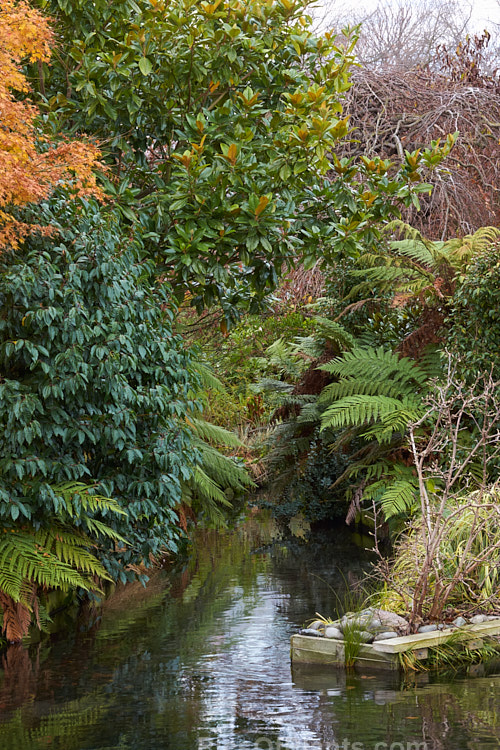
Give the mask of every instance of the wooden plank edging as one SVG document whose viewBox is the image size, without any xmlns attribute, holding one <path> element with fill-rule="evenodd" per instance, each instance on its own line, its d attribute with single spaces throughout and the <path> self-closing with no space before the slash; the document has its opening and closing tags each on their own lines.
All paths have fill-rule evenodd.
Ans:
<svg viewBox="0 0 500 750">
<path fill-rule="evenodd" d="M 444 643 L 452 637 L 459 637 L 460 642 L 477 639 L 482 636 L 500 636 L 500 618 L 473 625 L 466 625 L 460 628 L 449 628 L 429 633 L 421 633 L 360 645 L 356 663 L 362 666 L 371 666 L 386 669 L 397 670 L 399 666 L 398 654 L 409 651 L 426 649 Z M 307 664 L 319 664 L 343 667 L 345 662 L 344 655 L 344 641 L 330 638 L 296 634 L 291 636 L 291 656 L 292 662 Z"/>
</svg>

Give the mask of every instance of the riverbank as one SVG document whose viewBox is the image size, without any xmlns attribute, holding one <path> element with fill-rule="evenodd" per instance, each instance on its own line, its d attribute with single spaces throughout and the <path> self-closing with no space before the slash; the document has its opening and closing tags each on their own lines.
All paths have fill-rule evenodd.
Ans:
<svg viewBox="0 0 500 750">
<path fill-rule="evenodd" d="M 79 624 L 44 643 L 10 648 L 0 672 L 0 746 L 25 750 L 50 744 L 69 750 L 219 750 L 226 747 L 237 750 L 323 750 L 347 742 L 372 750 L 376 743 L 426 742 L 429 750 L 438 745 L 443 750 L 490 750 L 498 735 L 499 673 L 484 671 L 484 677 L 410 675 L 359 673 L 289 664 L 289 637 L 303 625 L 309 611 L 331 612 L 336 600 L 332 590 L 343 596 L 346 580 L 360 581 L 370 564 L 370 555 L 354 544 L 349 531 L 341 527 L 319 530 L 304 537 L 291 535 L 273 522 L 252 518 L 240 521 L 232 531 L 199 531 L 188 560 L 177 569 L 159 574 L 149 598 L 147 588 L 141 600 L 131 597 L 114 606 L 112 598 L 86 631 Z"/>
</svg>

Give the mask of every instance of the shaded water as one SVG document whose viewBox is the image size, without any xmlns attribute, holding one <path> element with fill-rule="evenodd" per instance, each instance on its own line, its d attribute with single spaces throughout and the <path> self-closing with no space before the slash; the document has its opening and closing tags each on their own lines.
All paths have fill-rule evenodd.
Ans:
<svg viewBox="0 0 500 750">
<path fill-rule="evenodd" d="M 71 632 L 30 648 L 11 648 L 5 657 L 0 682 L 0 750 L 166 750 L 279 750 L 417 750 L 425 750 L 487 749 L 500 747 L 500 671 L 486 676 L 431 679 L 426 674 L 418 682 L 366 673 L 349 675 L 331 670 L 306 669 L 290 671 L 289 636 L 316 612 L 334 614 L 335 594 L 362 577 L 370 559 L 343 529 L 312 535 L 308 543 L 300 536 L 277 539 L 273 525 L 249 519 L 232 532 L 199 534 L 196 551 L 183 571 L 157 575 L 145 592 L 141 587 L 127 587 L 109 601 L 97 619 L 92 613 Z"/>
</svg>

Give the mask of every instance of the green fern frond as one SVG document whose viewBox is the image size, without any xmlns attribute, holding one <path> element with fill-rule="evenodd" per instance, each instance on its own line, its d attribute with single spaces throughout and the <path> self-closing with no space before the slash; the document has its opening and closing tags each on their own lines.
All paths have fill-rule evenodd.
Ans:
<svg viewBox="0 0 500 750">
<path fill-rule="evenodd" d="M 397 241 L 392 241 L 390 244 L 391 249 L 398 255 L 403 256 L 419 264 L 420 267 L 432 268 L 436 264 L 436 259 L 440 257 L 440 252 L 444 244 L 443 242 L 426 243 L 421 240 L 411 239 Z"/>
<path fill-rule="evenodd" d="M 190 417 L 189 423 L 194 429 L 198 437 L 216 444 L 223 446 L 234 448 L 242 447 L 243 444 L 236 434 L 220 426 L 211 423 L 199 418 Z"/>
<path fill-rule="evenodd" d="M 368 348 L 357 348 L 334 359 L 318 368 L 335 375 L 340 378 L 371 378 L 382 383 L 390 378 L 394 382 L 400 383 L 402 387 L 407 386 L 409 393 L 415 385 L 424 386 L 427 380 L 427 376 L 415 362 L 405 357 L 401 358 L 396 354 L 381 347 L 376 349 L 367 347 Z"/>
<path fill-rule="evenodd" d="M 295 379 L 299 377 L 304 370 L 305 364 L 302 358 L 298 356 L 296 348 L 292 343 L 285 342 L 283 338 L 279 338 L 270 345 L 266 350 L 268 363 L 272 365 L 280 373 Z"/>
<path fill-rule="evenodd" d="M 369 485 L 364 493 L 364 498 L 368 500 L 374 500 L 382 509 L 386 520 L 395 516 L 407 513 L 416 507 L 417 494 L 418 490 L 414 482 L 402 478 L 391 481 L 386 478 Z"/>
<path fill-rule="evenodd" d="M 386 382 L 381 382 L 377 380 L 362 378 L 352 378 L 350 379 L 344 379 L 326 386 L 322 391 L 318 400 L 319 407 L 325 407 L 342 398 L 354 395 L 381 395 L 396 398 L 401 397 L 401 389 L 400 385 L 389 380 Z"/>
<path fill-rule="evenodd" d="M 192 480 L 194 490 L 202 500 L 221 505 L 229 506 L 231 505 L 224 493 L 215 481 L 211 479 L 199 466 L 195 468 Z"/>
<path fill-rule="evenodd" d="M 361 276 L 365 281 L 359 284 L 355 287 L 360 291 L 366 288 L 372 288 L 374 284 L 382 288 L 393 286 L 393 287 L 402 282 L 406 283 L 420 279 L 422 273 L 412 268 L 389 265 L 380 265 L 367 269 L 362 269 L 351 272 L 353 276 Z M 431 278 L 431 274 L 426 273 L 426 278 Z"/>
<path fill-rule="evenodd" d="M 94 535 L 97 539 L 100 536 L 108 538 L 125 545 L 129 544 L 128 543 L 125 537 L 124 537 L 105 523 L 95 518 L 87 517 L 85 521 L 86 532 L 90 535 Z"/>
<path fill-rule="evenodd" d="M 195 441 L 194 445 L 198 448 L 202 456 L 202 463 L 200 468 L 214 481 L 222 487 L 227 488 L 231 488 L 235 491 L 243 491 L 255 485 L 244 467 L 237 464 L 234 459 L 223 454 L 215 448 L 205 443 Z"/>
<path fill-rule="evenodd" d="M 356 347 L 356 338 L 346 330 L 340 323 L 318 316 L 314 320 L 318 327 L 319 332 L 327 341 L 339 345 L 342 350 L 350 350 Z"/>
<path fill-rule="evenodd" d="M 205 363 L 198 360 L 195 364 L 194 368 L 197 374 L 200 376 L 202 389 L 203 388 L 207 390 L 209 389 L 214 391 L 223 393 L 226 389 L 220 380 L 216 376 L 211 368 Z"/>
<path fill-rule="evenodd" d="M 324 349 L 324 343 L 319 337 L 312 335 L 307 336 L 298 336 L 294 338 L 293 349 L 293 354 L 300 354 L 312 360 L 315 360 L 322 356 Z"/>
<path fill-rule="evenodd" d="M 417 398 L 413 399 L 405 399 L 399 403 L 399 407 L 390 412 L 386 412 L 379 415 L 380 423 L 372 426 L 362 434 L 362 437 L 368 440 L 375 439 L 379 444 L 388 443 L 392 438 L 395 432 L 404 435 L 410 423 L 414 422 L 421 418 L 425 412 L 425 407 L 422 400 Z"/>
<path fill-rule="evenodd" d="M 29 602 L 25 594 L 28 584 L 35 584 L 41 587 L 67 590 L 80 587 L 86 590 L 99 590 L 92 576 L 98 576 L 104 579 L 111 580 L 103 565 L 84 548 L 90 545 L 90 541 L 84 536 L 60 528 L 60 533 L 63 538 L 59 538 L 55 531 L 39 530 L 4 532 L 0 539 L 0 588 L 16 602 L 20 602 L 29 607 Z"/>
<path fill-rule="evenodd" d="M 328 407 L 322 415 L 321 420 L 321 431 L 327 427 L 336 428 L 341 428 L 351 426 L 360 426 L 381 418 L 392 412 L 400 411 L 402 405 L 401 400 L 379 395 L 374 396 L 362 395 L 357 395 L 344 398 Z"/>
<path fill-rule="evenodd" d="M 259 379 L 258 383 L 251 389 L 257 392 L 280 393 L 290 393 L 295 388 L 293 384 L 278 380 L 270 378 L 264 378 L 260 380 Z"/>
<path fill-rule="evenodd" d="M 126 511 L 121 507 L 115 499 L 103 496 L 99 494 L 95 494 L 92 487 L 80 482 L 69 482 L 52 486 L 52 492 L 56 495 L 61 495 L 64 499 L 67 512 L 71 518 L 80 518 L 83 512 L 105 512 L 109 511 L 121 515 L 127 515 Z"/>
<path fill-rule="evenodd" d="M 460 269 L 464 267 L 473 257 L 483 252 L 500 237 L 500 229 L 497 227 L 490 226 L 480 228 L 472 235 L 467 235 L 462 238 L 453 238 L 446 243 L 448 250 L 448 255 L 455 268 Z"/>
</svg>

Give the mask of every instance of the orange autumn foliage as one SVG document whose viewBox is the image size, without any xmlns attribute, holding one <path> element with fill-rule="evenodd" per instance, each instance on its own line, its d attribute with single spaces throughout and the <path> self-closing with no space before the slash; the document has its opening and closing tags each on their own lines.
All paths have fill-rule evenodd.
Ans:
<svg viewBox="0 0 500 750">
<path fill-rule="evenodd" d="M 27 58 L 30 62 L 47 62 L 50 57 L 50 50 L 54 37 L 47 19 L 24 0 L 2 0 L 0 10 L 0 250 L 8 246 L 15 249 L 22 240 L 34 227 L 15 219 L 8 211 L 13 208 L 39 202 L 48 196 L 55 186 L 63 180 L 68 181 L 73 195 L 91 194 L 100 198 L 101 192 L 97 185 L 94 169 L 100 165 L 99 160 L 100 152 L 94 145 L 78 140 L 55 143 L 41 134 L 37 128 L 36 119 L 39 113 L 37 109 L 26 97 L 29 87 L 20 63 Z M 22 100 L 16 99 L 16 95 L 22 95 Z"/>
</svg>

